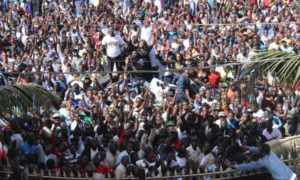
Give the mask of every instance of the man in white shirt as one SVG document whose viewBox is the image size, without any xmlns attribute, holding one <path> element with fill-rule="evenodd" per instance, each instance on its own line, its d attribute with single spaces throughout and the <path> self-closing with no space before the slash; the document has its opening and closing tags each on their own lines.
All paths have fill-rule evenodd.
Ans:
<svg viewBox="0 0 300 180">
<path fill-rule="evenodd" d="M 106 56 L 110 59 L 114 59 L 121 55 L 121 46 L 124 45 L 124 42 L 121 36 L 117 34 L 115 34 L 113 27 L 110 27 L 108 31 L 108 34 L 104 37 L 102 41 L 102 45 L 105 46 L 106 50 Z"/>
<path fill-rule="evenodd" d="M 110 27 L 108 31 L 108 33 L 102 40 L 102 44 L 105 49 L 106 52 L 105 52 L 109 62 L 108 62 L 110 66 L 110 70 L 113 71 L 114 69 L 114 64 L 116 64 L 117 68 L 118 71 L 124 69 L 122 68 L 125 61 L 121 60 L 121 46 L 125 44 L 125 43 L 121 36 L 117 34 L 115 34 L 114 29 L 113 27 Z M 110 76 L 112 80 L 112 73 L 110 73 Z"/>
<path fill-rule="evenodd" d="M 162 9 L 162 1 L 160 0 L 154 0 L 154 5 L 157 6 L 157 13 L 161 13 Z"/>
<path fill-rule="evenodd" d="M 146 154 L 145 157 L 146 157 L 145 159 L 141 159 L 136 161 L 136 165 L 140 168 L 145 169 L 145 174 L 146 176 L 150 174 L 154 175 L 154 176 L 158 175 L 161 171 L 161 166 L 156 167 L 156 155 L 153 153 L 149 153 L 151 154 Z"/>
<path fill-rule="evenodd" d="M 242 47 L 239 54 L 237 56 L 237 61 L 241 63 L 246 63 L 250 61 L 250 59 L 248 57 L 247 49 L 244 47 Z"/>
<path fill-rule="evenodd" d="M 192 137 L 192 141 L 190 145 L 186 149 L 188 153 L 190 162 L 191 163 L 191 167 L 193 171 L 196 171 L 197 168 L 201 157 L 200 158 L 201 152 L 201 151 L 199 147 L 198 146 L 198 141 L 197 137 Z"/>
<path fill-rule="evenodd" d="M 104 162 L 111 168 L 114 168 L 118 154 L 119 154 L 119 151 L 117 151 L 117 144 L 113 142 L 111 142 L 108 146 L 108 148 L 106 152 L 106 157 Z"/>
<path fill-rule="evenodd" d="M 83 62 L 83 60 L 79 55 L 78 49 L 74 49 L 73 52 L 73 56 L 71 57 L 72 61 L 72 67 L 78 72 L 80 72 L 80 66 Z"/>
<path fill-rule="evenodd" d="M 151 22 L 150 20 L 146 20 L 145 23 L 145 24 L 141 29 L 141 34 L 140 38 L 141 40 L 145 40 L 149 46 L 150 44 L 151 46 L 152 37 L 153 39 L 152 34 L 152 25 L 150 24 Z"/>
<path fill-rule="evenodd" d="M 268 31 L 264 31 L 264 32 L 263 36 L 262 34 L 260 39 L 264 44 L 266 48 L 268 45 L 268 43 L 271 38 L 268 33 Z"/>
<path fill-rule="evenodd" d="M 115 178 L 119 179 L 124 178 L 126 178 L 126 174 L 127 168 L 126 168 L 129 162 L 129 157 L 127 156 L 123 156 L 120 164 L 116 167 L 115 172 Z"/>
<path fill-rule="evenodd" d="M 263 131 L 262 135 L 269 141 L 275 139 L 280 139 L 282 138 L 282 134 L 280 130 L 277 128 L 273 127 L 273 122 L 274 121 L 270 120 L 267 122 L 267 126 Z"/>
</svg>

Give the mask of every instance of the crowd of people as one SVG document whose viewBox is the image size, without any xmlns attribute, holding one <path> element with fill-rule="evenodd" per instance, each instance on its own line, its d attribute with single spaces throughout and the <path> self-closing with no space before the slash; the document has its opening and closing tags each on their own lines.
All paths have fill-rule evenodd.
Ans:
<svg viewBox="0 0 300 180">
<path fill-rule="evenodd" d="M 1 168 L 11 167 L 16 177 L 26 169 L 31 172 L 35 168 L 45 172 L 62 172 L 79 176 L 84 173 L 94 174 L 99 179 L 107 177 L 124 178 L 131 174 L 136 177 L 159 176 L 169 172 L 181 171 L 192 172 L 213 172 L 231 166 L 227 161 L 242 163 L 251 159 L 248 153 L 248 147 L 287 136 L 299 134 L 298 122 L 300 118 L 300 94 L 298 88 L 288 91 L 281 86 L 277 78 L 270 75 L 257 78 L 252 102 L 246 92 L 249 75 L 240 81 L 239 76 L 257 53 L 276 50 L 300 55 L 300 18 L 292 0 L 182 0 L 110 0 L 106 1 L 86 0 L 41 1 L 37 0 L 0 0 L 0 46 L 1 86 L 32 83 L 40 85 L 57 96 L 61 102 L 60 109 L 53 109 L 15 116 L 5 115 L 11 124 L 2 128 L 0 142 Z"/>
</svg>

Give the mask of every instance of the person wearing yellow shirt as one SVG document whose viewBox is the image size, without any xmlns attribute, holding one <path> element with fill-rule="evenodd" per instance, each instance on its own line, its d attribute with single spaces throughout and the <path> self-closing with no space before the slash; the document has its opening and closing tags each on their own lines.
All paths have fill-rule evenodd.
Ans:
<svg viewBox="0 0 300 180">
<path fill-rule="evenodd" d="M 272 50 L 279 50 L 280 46 L 280 39 L 277 35 L 275 38 L 275 41 L 271 43 L 270 44 L 268 49 L 269 51 Z"/>
<path fill-rule="evenodd" d="M 217 70 L 220 74 L 221 77 L 221 81 L 222 85 L 227 86 L 229 85 L 229 80 L 233 79 L 234 77 L 232 70 L 229 66 L 225 66 L 221 67 L 218 67 Z"/>
</svg>

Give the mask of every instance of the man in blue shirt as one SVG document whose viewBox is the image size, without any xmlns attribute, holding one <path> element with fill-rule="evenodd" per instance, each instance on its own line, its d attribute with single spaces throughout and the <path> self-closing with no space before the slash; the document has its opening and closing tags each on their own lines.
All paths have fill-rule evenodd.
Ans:
<svg viewBox="0 0 300 180">
<path fill-rule="evenodd" d="M 26 141 L 26 142 L 21 145 L 21 150 L 26 154 L 33 154 L 37 153 L 37 149 L 38 149 L 34 143 L 34 137 L 33 135 L 29 135 Z"/>
<path fill-rule="evenodd" d="M 178 94 L 176 98 L 176 101 L 179 102 L 183 100 L 187 100 L 188 102 L 188 98 L 186 94 L 185 95 L 185 90 L 188 89 L 191 93 L 191 89 L 189 79 L 189 74 L 188 70 L 186 70 L 181 74 L 179 75 L 177 83 Z M 175 79 L 174 81 L 176 81 Z"/>
<path fill-rule="evenodd" d="M 238 127 L 239 123 L 237 119 L 235 117 L 233 113 L 234 112 L 229 112 L 227 117 L 226 120 L 227 124 L 229 129 L 233 129 Z"/>
<path fill-rule="evenodd" d="M 261 144 L 258 148 L 252 147 L 248 148 L 250 153 L 255 153 L 255 154 L 258 158 L 258 160 L 245 164 L 241 164 L 231 165 L 231 164 L 228 160 L 224 161 L 227 166 L 235 168 L 239 170 L 244 170 L 257 169 L 264 168 L 271 174 L 273 179 L 276 180 L 296 180 L 297 178 L 296 174 L 281 160 L 272 152 L 270 150 L 270 146 L 267 144 Z"/>
</svg>

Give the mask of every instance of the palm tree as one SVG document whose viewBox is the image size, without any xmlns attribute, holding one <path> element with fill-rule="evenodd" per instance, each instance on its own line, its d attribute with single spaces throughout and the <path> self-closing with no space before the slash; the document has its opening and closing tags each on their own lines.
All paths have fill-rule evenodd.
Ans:
<svg viewBox="0 0 300 180">
<path fill-rule="evenodd" d="M 45 110 L 46 109 L 51 107 L 52 106 L 56 108 L 58 108 L 59 107 L 58 98 L 55 96 L 50 92 L 38 85 L 33 84 L 21 85 L 23 84 L 20 84 L 16 85 L 12 85 L 4 86 L 0 88 L 0 118 L 4 118 L 7 114 L 14 115 L 21 112 L 24 113 L 31 112 L 35 112 L 39 111 L 41 107 Z"/>
<path fill-rule="evenodd" d="M 251 96 L 253 94 L 255 85 L 257 78 L 265 75 L 269 73 L 274 77 L 278 78 L 280 86 L 288 90 L 294 90 L 299 83 L 300 79 L 300 56 L 298 55 L 281 51 L 269 51 L 265 52 L 258 54 L 252 58 L 252 62 L 248 65 L 246 67 L 242 72 L 239 79 L 241 80 L 247 75 L 251 75 L 247 85 L 247 94 Z"/>
</svg>

